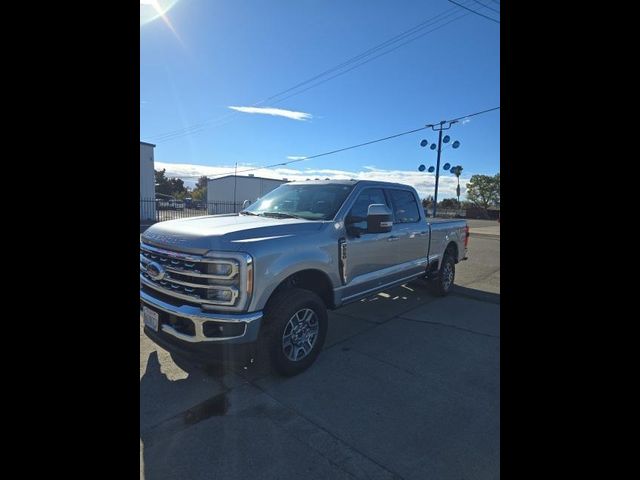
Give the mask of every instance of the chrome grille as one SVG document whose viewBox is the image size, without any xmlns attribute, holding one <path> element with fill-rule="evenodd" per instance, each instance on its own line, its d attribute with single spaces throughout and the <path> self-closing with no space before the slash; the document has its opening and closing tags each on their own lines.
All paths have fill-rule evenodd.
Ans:
<svg viewBox="0 0 640 480">
<path fill-rule="evenodd" d="M 237 286 L 233 285 L 239 273 L 238 262 L 229 260 L 213 259 L 206 257 L 164 250 L 141 243 L 140 248 L 140 279 L 142 284 L 168 295 L 179 299 L 204 305 L 219 306 L 231 306 L 235 304 L 239 294 Z M 212 294 L 221 290 L 231 291 L 228 301 L 212 298 Z M 228 274 L 223 275 L 212 273 L 212 268 L 218 265 L 223 265 L 229 270 Z M 163 272 L 159 275 L 153 275 L 158 271 Z"/>
</svg>

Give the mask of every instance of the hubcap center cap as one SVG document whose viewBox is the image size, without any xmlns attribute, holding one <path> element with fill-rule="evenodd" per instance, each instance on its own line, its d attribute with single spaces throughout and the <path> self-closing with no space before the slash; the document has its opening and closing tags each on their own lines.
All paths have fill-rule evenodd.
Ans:
<svg viewBox="0 0 640 480">
<path fill-rule="evenodd" d="M 283 353 L 291 360 L 296 361 L 302 360 L 313 350 L 319 329 L 318 319 L 315 312 L 311 309 L 305 308 L 295 313 L 290 319 L 283 333 L 282 342 Z"/>
</svg>

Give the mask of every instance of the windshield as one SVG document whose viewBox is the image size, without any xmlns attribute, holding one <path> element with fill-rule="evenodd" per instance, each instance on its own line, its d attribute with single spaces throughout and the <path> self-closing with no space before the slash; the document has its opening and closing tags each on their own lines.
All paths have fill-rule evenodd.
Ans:
<svg viewBox="0 0 640 480">
<path fill-rule="evenodd" d="M 296 184 L 284 184 L 270 192 L 242 212 L 256 215 L 289 218 L 301 218 L 311 220 L 332 220 L 342 204 L 352 189 L 354 185 L 324 184 L 312 184 L 308 185 Z"/>
</svg>

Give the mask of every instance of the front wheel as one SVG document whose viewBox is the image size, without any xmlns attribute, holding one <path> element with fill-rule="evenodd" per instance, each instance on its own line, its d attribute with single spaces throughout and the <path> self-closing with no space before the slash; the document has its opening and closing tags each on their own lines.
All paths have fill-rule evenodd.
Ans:
<svg viewBox="0 0 640 480">
<path fill-rule="evenodd" d="M 321 298 L 313 292 L 304 289 L 292 288 L 279 293 L 270 303 L 265 315 L 267 324 L 268 334 L 267 340 L 269 352 L 274 369 L 280 374 L 286 376 L 297 375 L 311 366 L 319 354 L 325 340 L 328 324 L 326 308 Z"/>
</svg>

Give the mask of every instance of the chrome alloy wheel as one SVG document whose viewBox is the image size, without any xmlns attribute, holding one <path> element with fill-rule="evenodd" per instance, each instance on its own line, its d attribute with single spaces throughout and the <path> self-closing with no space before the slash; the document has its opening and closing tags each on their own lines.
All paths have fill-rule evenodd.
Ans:
<svg viewBox="0 0 640 480">
<path fill-rule="evenodd" d="M 311 351 L 318 337 L 319 329 L 319 322 L 316 314 L 312 309 L 305 308 L 296 312 L 289 320 L 284 330 L 282 338 L 282 348 L 285 355 L 290 361 L 299 361 L 306 357 Z"/>
<path fill-rule="evenodd" d="M 446 262 L 443 269 L 442 276 L 443 276 L 442 283 L 443 288 L 446 292 L 450 287 L 453 282 L 454 276 L 454 272 L 452 264 L 450 262 Z"/>
</svg>

